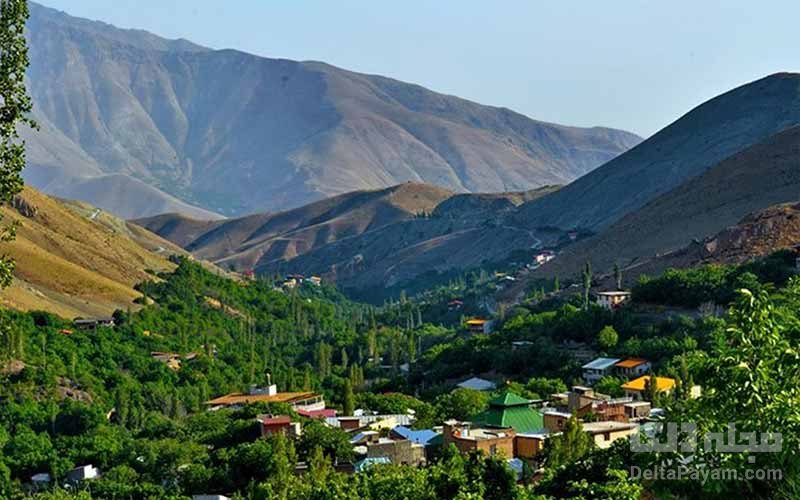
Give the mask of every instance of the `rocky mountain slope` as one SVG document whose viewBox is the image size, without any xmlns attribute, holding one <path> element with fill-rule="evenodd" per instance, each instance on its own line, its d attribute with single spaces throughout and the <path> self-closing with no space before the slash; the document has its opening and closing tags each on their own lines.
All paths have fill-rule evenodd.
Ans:
<svg viewBox="0 0 800 500">
<path fill-rule="evenodd" d="M 349 193 L 276 214 L 255 215 L 224 221 L 198 221 L 172 214 L 134 221 L 192 252 L 197 257 L 210 260 L 225 268 L 240 270 L 253 269 L 263 273 L 294 272 L 320 274 L 344 287 L 363 288 L 383 284 L 390 286 L 428 272 L 467 268 L 506 257 L 512 250 L 528 248 L 541 242 L 526 228 L 507 224 L 506 219 L 520 203 L 552 192 L 557 187 L 546 187 L 535 191 L 495 194 L 456 194 L 427 184 L 406 183 L 389 188 Z"/>
<path fill-rule="evenodd" d="M 701 105 L 636 147 L 586 175 L 550 196 L 528 203 L 520 212 L 520 219 L 532 227 L 555 226 L 564 229 L 580 228 L 600 231 L 691 178 L 701 174 L 719 162 L 781 131 L 800 124 L 800 74 L 775 74 L 732 90 Z"/>
<path fill-rule="evenodd" d="M 506 109 L 485 106 L 380 76 L 359 74 L 321 63 L 269 59 L 231 50 L 211 50 L 183 41 L 165 40 L 142 31 L 118 29 L 106 24 L 84 20 L 33 4 L 29 26 L 31 68 L 28 76 L 41 132 L 27 135 L 29 143 L 29 166 L 24 174 L 31 184 L 62 196 L 81 198 L 125 216 L 155 215 L 166 209 L 199 218 L 210 218 L 195 207 L 229 215 L 284 209 L 356 189 L 376 189 L 408 181 L 431 183 L 453 191 L 519 191 L 573 180 L 640 142 L 634 134 L 605 128 L 575 128 L 535 121 Z M 129 190 L 162 200 L 144 204 L 135 196 L 106 196 L 113 190 Z M 152 188 L 147 192 L 137 180 Z"/>
<path fill-rule="evenodd" d="M 174 267 L 167 257 L 172 254 L 186 254 L 183 250 L 150 232 L 82 203 L 64 201 L 50 197 L 28 187 L 14 201 L 12 205 L 0 208 L 6 222 L 16 222 L 20 224 L 15 242 L 0 243 L 0 253 L 11 256 L 16 262 L 13 285 L 0 292 L 0 305 L 23 310 L 46 310 L 65 317 L 107 315 L 119 308 L 135 307 L 132 301 L 141 295 L 132 288 L 136 283 L 153 278 L 147 271 L 165 271 Z"/>
<path fill-rule="evenodd" d="M 778 250 L 795 249 L 800 245 L 800 204 L 793 202 L 771 206 L 748 215 L 736 224 L 702 240 L 697 240 L 682 248 L 651 259 L 644 260 L 629 267 L 626 271 L 630 278 L 644 274 L 654 276 L 669 268 L 685 268 L 708 264 L 739 264 L 768 255 Z"/>
<path fill-rule="evenodd" d="M 597 235 L 577 243 L 568 249 L 554 261 L 542 268 L 541 273 L 566 276 L 576 274 L 585 261 L 590 261 L 597 270 L 608 270 L 616 262 L 624 266 L 630 266 L 682 249 L 693 240 L 700 241 L 736 224 L 747 215 L 777 204 L 791 202 L 800 198 L 800 125 L 784 131 L 722 161 L 698 177 L 692 178 L 625 217 Z"/>
</svg>

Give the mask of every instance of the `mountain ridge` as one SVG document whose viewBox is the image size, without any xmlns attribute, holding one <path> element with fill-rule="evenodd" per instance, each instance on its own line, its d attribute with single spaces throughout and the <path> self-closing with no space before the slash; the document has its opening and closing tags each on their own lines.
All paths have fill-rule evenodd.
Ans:
<svg viewBox="0 0 800 500">
<path fill-rule="evenodd" d="M 640 142 L 638 135 L 607 128 L 576 128 L 533 120 L 507 109 L 485 106 L 386 77 L 356 73 L 324 63 L 265 58 L 230 49 L 216 50 L 165 40 L 143 31 L 115 29 L 107 24 L 82 20 L 39 6 L 33 8 L 29 29 L 31 64 L 29 74 L 36 118 L 44 125 L 39 134 L 26 134 L 32 150 L 26 175 L 35 185 L 69 198 L 77 181 L 112 173 L 136 179 L 180 201 L 212 212 L 233 215 L 298 207 L 321 198 L 360 189 L 377 189 L 407 181 L 432 183 L 454 191 L 517 191 L 568 182 Z M 132 218 L 157 214 L 132 211 L 119 199 L 116 211 Z M 96 203 L 103 186 L 76 193 Z M 45 174 L 52 180 L 46 186 L 36 183 Z M 172 211 L 186 212 L 189 208 L 181 206 Z"/>
<path fill-rule="evenodd" d="M 725 159 L 698 176 L 690 179 L 651 201 L 638 210 L 628 214 L 601 232 L 566 249 L 564 253 L 541 269 L 540 274 L 565 276 L 575 274 L 588 259 L 596 269 L 607 270 L 615 263 L 624 266 L 633 265 L 681 250 L 693 242 L 701 241 L 740 223 L 748 215 L 773 206 L 797 200 L 800 187 L 800 125 L 782 131 Z"/>
<path fill-rule="evenodd" d="M 564 230 L 583 229 L 598 232 L 683 182 L 702 173 L 724 159 L 785 129 L 800 124 L 800 75 L 793 73 L 777 73 L 738 87 L 713 98 L 697 106 L 671 124 L 627 152 L 617 157 L 550 196 L 529 203 L 519 211 L 521 219 L 533 226 L 555 226 Z"/>
</svg>

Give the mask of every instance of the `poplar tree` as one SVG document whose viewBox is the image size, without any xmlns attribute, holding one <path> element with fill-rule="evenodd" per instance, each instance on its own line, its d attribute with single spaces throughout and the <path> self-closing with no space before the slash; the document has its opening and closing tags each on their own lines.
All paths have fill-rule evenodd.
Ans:
<svg viewBox="0 0 800 500">
<path fill-rule="evenodd" d="M 25 142 L 19 139 L 18 126 L 23 123 L 35 128 L 36 124 L 27 116 L 33 107 L 24 82 L 25 72 L 29 64 L 27 43 L 24 34 L 25 23 L 29 15 L 28 6 L 26 0 L 0 0 L 0 205 L 8 203 L 22 190 L 23 184 L 21 172 L 25 165 Z M 0 288 L 7 287 L 11 282 L 14 263 L 8 256 L 0 256 Z M 10 241 L 15 237 L 15 225 L 0 226 L 0 242 Z"/>
</svg>

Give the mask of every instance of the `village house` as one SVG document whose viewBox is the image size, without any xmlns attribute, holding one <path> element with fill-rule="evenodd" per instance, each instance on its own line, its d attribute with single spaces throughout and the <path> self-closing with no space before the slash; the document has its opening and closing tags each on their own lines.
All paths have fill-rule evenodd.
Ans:
<svg viewBox="0 0 800 500">
<path fill-rule="evenodd" d="M 651 365 L 647 360 L 639 358 L 630 358 L 619 362 L 615 366 L 616 373 L 620 376 L 629 379 L 635 378 L 643 375 L 649 373 Z"/>
<path fill-rule="evenodd" d="M 467 331 L 473 334 L 488 334 L 492 332 L 494 324 L 494 321 L 492 320 L 477 318 L 473 318 L 466 321 L 466 325 Z"/>
<path fill-rule="evenodd" d="M 325 401 L 322 395 L 312 392 L 307 391 L 303 392 L 278 392 L 275 384 L 271 384 L 265 388 L 252 387 L 248 393 L 232 393 L 207 401 L 204 403 L 210 410 L 214 410 L 225 407 L 232 408 L 242 407 L 247 404 L 257 403 L 261 402 L 268 403 L 284 403 L 290 405 L 294 411 L 316 411 L 325 409 Z"/>
<path fill-rule="evenodd" d="M 496 388 L 496 384 L 493 382 L 482 378 L 476 377 L 472 377 L 457 384 L 457 388 L 469 389 L 481 391 L 491 391 Z"/>
<path fill-rule="evenodd" d="M 339 427 L 348 432 L 363 429 L 377 430 L 386 429 L 390 430 L 398 426 L 408 426 L 412 425 L 415 419 L 413 415 L 409 414 L 363 414 L 351 416 L 341 416 L 330 418 L 326 418 L 326 423 L 333 427 Z"/>
<path fill-rule="evenodd" d="M 418 430 L 414 430 L 408 427 L 402 426 L 397 426 L 390 431 L 390 437 L 397 440 L 407 440 L 420 445 L 427 446 L 431 445 L 441 434 L 431 429 Z"/>
<path fill-rule="evenodd" d="M 42 473 L 37 473 L 31 476 L 31 482 L 34 490 L 37 491 L 41 489 L 49 488 L 52 478 L 50 474 L 45 472 L 40 472 Z"/>
<path fill-rule="evenodd" d="M 76 484 L 86 480 L 94 479 L 100 477 L 100 472 L 97 468 L 90 464 L 90 465 L 79 466 L 66 473 L 66 479 L 69 483 Z"/>
<path fill-rule="evenodd" d="M 584 380 L 587 384 L 592 385 L 604 377 L 612 374 L 615 366 L 621 360 L 617 358 L 610 358 L 600 357 L 582 366 Z"/>
<path fill-rule="evenodd" d="M 638 432 L 638 425 L 634 423 L 630 423 L 606 421 L 588 422 L 582 424 L 583 430 L 587 433 L 592 436 L 596 446 L 602 449 L 608 448 L 618 439 L 625 439 Z"/>
<path fill-rule="evenodd" d="M 628 421 L 636 421 L 645 419 L 649 417 L 651 412 L 651 403 L 644 401 L 633 401 L 624 405 L 626 418 L 627 417 Z"/>
<path fill-rule="evenodd" d="M 554 252 L 549 250 L 546 250 L 541 252 L 534 256 L 534 262 L 536 266 L 540 266 L 554 259 L 556 256 Z"/>
<path fill-rule="evenodd" d="M 292 422 L 291 417 L 283 415 L 276 416 L 268 415 L 259 415 L 256 419 L 260 426 L 261 434 L 262 437 L 267 437 L 278 434 L 293 438 L 298 437 L 302 434 L 302 428 L 300 422 Z"/>
<path fill-rule="evenodd" d="M 633 400 L 629 397 L 621 398 L 612 398 L 606 395 L 597 393 L 589 387 L 576 386 L 568 393 L 567 400 L 567 414 L 576 414 L 578 418 L 585 418 L 590 416 L 597 420 L 627 422 L 627 418 L 625 412 L 625 404 L 629 403 Z"/>
<path fill-rule="evenodd" d="M 528 461 L 532 461 L 536 460 L 543 450 L 549 433 L 545 430 L 535 433 L 520 433 L 515 436 L 514 447 L 514 457 L 524 459 Z"/>
<path fill-rule="evenodd" d="M 213 494 L 203 494 L 199 495 L 194 495 L 192 496 L 192 500 L 230 500 L 229 497 L 223 495 Z"/>
<path fill-rule="evenodd" d="M 470 423 L 464 423 L 453 420 L 444 421 L 443 432 L 443 443 L 446 448 L 452 443 L 462 453 L 468 453 L 472 451 L 481 451 L 490 456 L 495 456 L 499 455 L 508 458 L 514 458 L 514 438 L 516 434 L 514 430 L 510 428 L 501 429 L 493 428 L 471 428 Z"/>
<path fill-rule="evenodd" d="M 77 318 L 73 321 L 73 325 L 77 328 L 83 330 L 92 330 L 101 327 L 114 327 L 115 325 L 114 319 L 109 317 L 102 318 Z"/>
<path fill-rule="evenodd" d="M 613 311 L 617 310 L 630 300 L 631 296 L 631 293 L 627 291 L 605 291 L 596 293 L 598 305 L 608 310 Z"/>
<path fill-rule="evenodd" d="M 626 396 L 630 397 L 634 400 L 641 400 L 646 399 L 647 395 L 646 394 L 650 381 L 653 377 L 648 375 L 644 375 L 628 382 L 621 386 L 625 392 Z M 676 386 L 676 380 L 668 377 L 655 377 L 656 385 L 656 391 L 660 393 L 670 393 Z"/>
<path fill-rule="evenodd" d="M 511 428 L 518 433 L 531 433 L 541 431 L 544 427 L 542 414 L 538 411 L 531 408 L 532 401 L 523 398 L 511 392 L 506 392 L 488 401 L 489 407 L 471 419 L 472 425 L 500 429 Z"/>
<path fill-rule="evenodd" d="M 545 410 L 543 413 L 543 425 L 546 430 L 551 433 L 558 433 L 563 431 L 567 421 L 572 417 L 572 414 L 568 412 L 556 410 Z"/>
<path fill-rule="evenodd" d="M 391 463 L 415 466 L 425 465 L 426 461 L 425 446 L 408 440 L 396 440 L 385 438 L 380 438 L 377 442 L 367 443 L 367 458 L 387 457 Z"/>
<path fill-rule="evenodd" d="M 295 412 L 300 416 L 307 418 L 315 419 L 319 419 L 336 418 L 337 412 L 335 409 L 326 408 L 319 410 L 309 410 L 299 409 Z"/>
<path fill-rule="evenodd" d="M 382 437 L 378 431 L 370 430 L 361 430 L 352 435 L 349 442 L 357 448 L 363 446 L 363 450 L 362 454 L 366 454 L 366 445 L 369 443 L 379 442 L 377 441 Z"/>
</svg>

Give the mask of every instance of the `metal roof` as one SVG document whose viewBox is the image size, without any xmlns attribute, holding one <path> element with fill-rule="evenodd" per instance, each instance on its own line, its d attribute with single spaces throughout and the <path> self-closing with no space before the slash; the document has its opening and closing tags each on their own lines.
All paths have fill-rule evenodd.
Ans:
<svg viewBox="0 0 800 500">
<path fill-rule="evenodd" d="M 582 366 L 583 369 L 589 369 L 604 370 L 609 368 L 621 361 L 617 358 L 605 358 L 601 357 L 594 360 Z"/>
<path fill-rule="evenodd" d="M 481 391 L 492 390 L 496 388 L 496 384 L 488 380 L 476 377 L 473 377 L 458 384 L 457 383 L 457 387 L 477 390 Z"/>
</svg>

